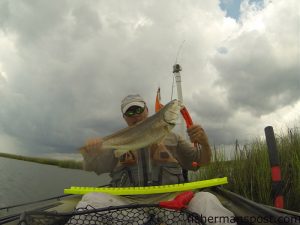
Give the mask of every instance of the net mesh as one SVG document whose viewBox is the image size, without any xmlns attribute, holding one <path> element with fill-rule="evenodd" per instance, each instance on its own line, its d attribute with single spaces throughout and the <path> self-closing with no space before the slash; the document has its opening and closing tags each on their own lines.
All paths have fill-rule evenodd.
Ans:
<svg viewBox="0 0 300 225">
<path fill-rule="evenodd" d="M 134 206 L 114 209 L 112 208 L 107 208 L 107 210 L 100 209 L 96 209 L 89 205 L 84 208 L 79 208 L 75 211 L 71 213 L 42 212 L 28 212 L 24 213 L 18 225 L 62 225 L 60 224 L 69 225 L 79 224 L 108 225 L 170 225 L 168 224 L 177 225 L 192 225 L 203 224 L 199 215 L 186 210 L 178 211 L 150 206 L 148 207 L 143 206 L 139 207 Z"/>
</svg>

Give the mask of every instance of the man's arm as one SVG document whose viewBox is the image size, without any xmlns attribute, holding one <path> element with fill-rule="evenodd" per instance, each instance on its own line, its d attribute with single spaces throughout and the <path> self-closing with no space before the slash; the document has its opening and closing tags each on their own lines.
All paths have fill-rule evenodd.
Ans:
<svg viewBox="0 0 300 225">
<path fill-rule="evenodd" d="M 191 127 L 187 129 L 188 134 L 191 140 L 191 142 L 198 143 L 200 147 L 199 149 L 195 148 L 192 144 L 183 139 L 182 137 L 178 136 L 177 153 L 177 158 L 183 168 L 190 170 L 196 170 L 199 168 L 198 167 L 193 166 L 193 162 L 197 162 L 200 166 L 205 165 L 210 163 L 211 157 L 211 150 L 209 145 L 207 136 L 203 128 L 199 125 L 192 125 Z"/>
<path fill-rule="evenodd" d="M 200 125 L 196 124 L 191 126 L 187 129 L 187 131 L 189 136 L 192 143 L 196 143 L 196 144 L 200 145 L 201 149 L 200 154 L 200 161 L 197 162 L 201 165 L 209 164 L 211 160 L 211 149 L 209 143 L 208 138 L 204 130 Z"/>
<path fill-rule="evenodd" d="M 102 147 L 102 141 L 101 137 L 96 139 L 92 139 L 87 141 L 85 147 L 84 145 L 81 149 L 80 147 L 80 152 L 82 155 L 84 160 L 83 161 L 83 169 L 89 171 L 93 171 L 99 175 L 100 174 L 104 173 L 111 172 L 117 163 L 117 160 L 114 155 L 114 151 L 112 150 L 103 150 Z"/>
</svg>

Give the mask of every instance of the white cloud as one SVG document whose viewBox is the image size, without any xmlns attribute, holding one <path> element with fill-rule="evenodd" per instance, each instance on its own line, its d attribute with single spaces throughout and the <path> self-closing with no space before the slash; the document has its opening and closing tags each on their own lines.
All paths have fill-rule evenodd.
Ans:
<svg viewBox="0 0 300 225">
<path fill-rule="evenodd" d="M 220 9 L 218 1 L 180 1 L 175 2 L 163 1 L 127 1 L 126 4 L 115 1 L 106 2 L 68 1 L 31 2 L 9 1 L 0 1 L 0 60 L 2 79 L 5 73 L 7 82 L 0 84 L 0 124 L 3 133 L 22 143 L 24 148 L 37 152 L 74 152 L 83 142 L 86 137 L 99 135 L 103 136 L 125 126 L 120 113 L 120 100 L 129 93 L 141 93 L 149 103 L 152 112 L 157 85 L 161 85 L 163 102 L 167 102 L 171 96 L 172 68 L 179 47 L 185 39 L 184 45 L 178 57 L 178 61 L 183 67 L 182 75 L 184 98 L 196 122 L 204 124 L 213 143 L 229 143 L 239 137 L 244 138 L 249 133 L 257 133 L 261 123 L 269 115 L 283 108 L 288 110 L 299 102 L 299 15 L 297 11 L 298 0 L 266 2 L 264 8 L 258 8 L 243 2 L 241 21 L 236 21 L 225 16 L 225 12 Z"/>
<path fill-rule="evenodd" d="M 228 98 L 232 105 L 245 108 L 258 115 L 265 115 L 281 107 L 291 104 L 295 104 L 299 99 L 299 87 L 300 83 L 299 72 L 300 67 L 299 62 L 299 32 L 297 32 L 297 7 L 288 7 L 280 1 L 276 1 L 266 5 L 266 8 L 258 10 L 254 7 L 248 7 L 241 12 L 248 15 L 241 18 L 241 27 L 234 38 L 223 44 L 228 51 L 226 54 L 218 53 L 212 58 L 212 63 L 216 66 L 220 76 L 217 84 L 225 87 L 229 93 Z M 282 26 L 282 21 L 272 19 L 274 18 L 289 18 L 285 26 Z M 259 26 L 256 24 L 264 24 Z"/>
</svg>

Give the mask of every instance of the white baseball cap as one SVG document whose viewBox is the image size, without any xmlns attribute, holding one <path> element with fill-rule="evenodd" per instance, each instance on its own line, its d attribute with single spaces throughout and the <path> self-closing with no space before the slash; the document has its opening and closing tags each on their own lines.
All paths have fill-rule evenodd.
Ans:
<svg viewBox="0 0 300 225">
<path fill-rule="evenodd" d="M 134 106 L 145 107 L 145 103 L 146 104 L 143 98 L 138 94 L 131 94 L 133 95 L 129 95 L 124 98 L 121 103 L 121 110 L 123 114 L 131 107 Z"/>
</svg>

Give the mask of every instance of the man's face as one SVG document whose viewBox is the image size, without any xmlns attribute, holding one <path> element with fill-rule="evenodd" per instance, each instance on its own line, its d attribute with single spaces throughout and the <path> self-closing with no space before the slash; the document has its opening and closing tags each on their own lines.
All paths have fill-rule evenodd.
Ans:
<svg viewBox="0 0 300 225">
<path fill-rule="evenodd" d="M 148 109 L 146 105 L 142 113 L 137 113 L 131 116 L 127 116 L 126 113 L 123 115 L 123 117 L 128 125 L 128 126 L 132 126 L 141 121 L 142 121 L 148 117 Z M 131 110 L 133 112 L 141 110 L 136 108 L 139 106 L 133 106 L 129 108 L 126 112 Z M 139 108 L 141 108 L 140 106 Z"/>
</svg>

